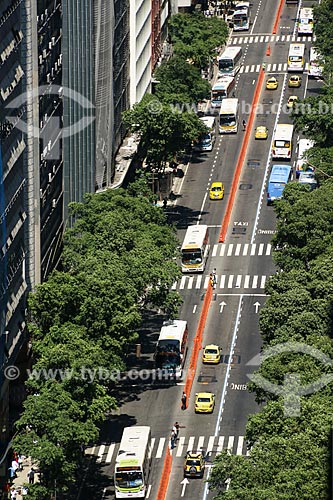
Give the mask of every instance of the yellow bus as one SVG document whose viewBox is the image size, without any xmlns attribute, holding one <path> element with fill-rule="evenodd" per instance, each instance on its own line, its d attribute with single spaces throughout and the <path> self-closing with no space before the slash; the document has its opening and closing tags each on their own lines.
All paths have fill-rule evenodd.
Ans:
<svg viewBox="0 0 333 500">
<path fill-rule="evenodd" d="M 205 268 L 206 263 L 209 252 L 209 240 L 208 225 L 194 225 L 188 227 L 185 235 L 183 244 L 181 248 L 181 268 L 183 273 L 203 272 Z"/>
<path fill-rule="evenodd" d="M 303 72 L 305 63 L 305 44 L 303 43 L 295 43 L 290 45 L 288 57 L 288 72 Z"/>
</svg>

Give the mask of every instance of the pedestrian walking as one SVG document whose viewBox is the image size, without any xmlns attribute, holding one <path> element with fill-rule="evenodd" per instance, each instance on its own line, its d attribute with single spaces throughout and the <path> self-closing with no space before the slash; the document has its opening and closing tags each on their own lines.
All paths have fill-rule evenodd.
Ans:
<svg viewBox="0 0 333 500">
<path fill-rule="evenodd" d="M 17 472 L 18 468 L 19 470 L 19 465 L 18 461 L 17 461 L 14 459 L 13 458 L 11 465 L 11 466 L 14 470 L 16 474 Z"/>
<path fill-rule="evenodd" d="M 17 498 L 18 492 L 14 486 L 13 489 L 12 487 L 10 494 L 11 492 L 10 500 L 16 500 Z"/>
<path fill-rule="evenodd" d="M 163 200 L 163 208 L 166 209 L 168 200 L 167 197 L 164 197 Z"/>
<path fill-rule="evenodd" d="M 213 273 L 210 273 L 210 276 L 209 281 L 212 288 L 214 288 L 214 278 Z"/>
<path fill-rule="evenodd" d="M 176 441 L 178 438 L 179 434 L 179 430 L 180 426 L 178 422 L 179 421 L 176 421 L 173 427 L 173 431 L 176 435 Z"/>
<path fill-rule="evenodd" d="M 243 131 L 247 130 L 246 129 L 246 122 L 243 118 L 242 124 L 243 128 Z"/>
<path fill-rule="evenodd" d="M 32 466 L 31 468 L 28 472 L 27 475 L 29 482 L 29 484 L 34 484 L 35 474 L 35 472 Z"/>
<path fill-rule="evenodd" d="M 181 400 L 182 406 L 182 410 L 186 410 L 187 400 L 187 396 L 185 392 L 183 392 L 182 395 Z"/>
<path fill-rule="evenodd" d="M 13 481 L 17 476 L 15 469 L 12 466 L 8 468 L 10 481 L 13 482 Z"/>
<path fill-rule="evenodd" d="M 176 440 L 176 435 L 172 430 L 171 437 L 171 448 L 172 450 L 175 446 Z"/>
<path fill-rule="evenodd" d="M 22 471 L 23 469 L 23 459 L 24 459 L 23 455 L 19 454 L 18 459 L 18 471 Z"/>
</svg>

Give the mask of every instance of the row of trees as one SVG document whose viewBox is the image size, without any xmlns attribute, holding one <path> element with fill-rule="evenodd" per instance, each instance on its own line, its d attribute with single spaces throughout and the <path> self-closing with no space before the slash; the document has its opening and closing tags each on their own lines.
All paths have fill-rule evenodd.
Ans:
<svg viewBox="0 0 333 500">
<path fill-rule="evenodd" d="M 74 227 L 66 232 L 61 271 L 55 271 L 30 297 L 31 320 L 29 329 L 32 336 L 34 360 L 33 372 L 27 382 L 28 396 L 24 404 L 24 411 L 17 423 L 18 434 L 13 443 L 15 449 L 36 461 L 42 474 L 40 484 L 29 485 L 29 498 L 37 500 L 50 499 L 50 493 L 57 489 L 57 494 L 66 491 L 78 476 L 84 448 L 87 444 L 95 441 L 99 433 L 98 425 L 118 406 L 112 374 L 117 370 L 124 370 L 129 345 L 137 339 L 136 331 L 141 324 L 142 312 L 147 306 L 160 308 L 172 317 L 177 313 L 181 299 L 176 292 L 170 291 L 172 283 L 179 277 L 179 269 L 174 259 L 178 242 L 174 230 L 166 224 L 164 213 L 145 195 L 149 192 L 145 180 L 141 179 L 132 184 L 127 191 L 122 189 L 86 196 L 85 202 L 72 204 L 71 209 L 76 221 Z"/>
<path fill-rule="evenodd" d="M 172 17 L 169 24 L 170 36 L 175 56 L 164 62 L 155 71 L 156 91 L 154 95 L 145 95 L 140 103 L 135 104 L 132 109 L 124 113 L 124 120 L 128 128 L 133 132 L 137 133 L 140 138 L 139 160 L 145 160 L 148 167 L 161 171 L 173 160 L 193 142 L 197 140 L 207 129 L 198 118 L 196 114 L 196 107 L 198 102 L 208 97 L 210 92 L 210 83 L 201 77 L 201 70 L 207 66 L 216 54 L 216 47 L 223 45 L 226 40 L 228 32 L 226 24 L 223 20 L 216 18 L 206 18 L 200 13 L 195 14 L 178 14 Z"/>
<path fill-rule="evenodd" d="M 320 102 L 332 103 L 333 89 L 330 79 L 326 77 L 324 88 L 318 96 L 305 99 L 313 107 L 303 114 L 295 115 L 295 124 L 306 136 L 315 140 L 317 145 L 310 151 L 311 162 L 316 166 L 316 174 L 320 181 L 320 188 L 312 192 L 297 183 L 291 183 L 286 187 L 283 199 L 276 204 L 277 232 L 273 239 L 275 261 L 280 269 L 279 273 L 270 278 L 266 291 L 270 296 L 260 316 L 260 328 L 263 340 L 263 353 L 268 353 L 250 385 L 258 403 L 264 403 L 264 408 L 257 414 L 250 416 L 246 432 L 247 440 L 252 447 L 250 457 L 234 456 L 224 453 L 217 458 L 210 479 L 210 488 L 215 491 L 217 499 L 239 500 L 322 499 L 331 498 L 331 473 L 330 468 L 333 421 L 332 368 L 333 348 L 332 342 L 333 294 L 333 163 L 332 108 L 324 117 L 320 112 Z M 333 48 L 331 33 L 333 22 L 333 0 L 323 0 L 315 9 L 315 21 L 316 43 L 321 53 L 325 55 L 325 76 L 332 72 Z M 227 490 L 226 481 L 230 483 Z"/>
</svg>

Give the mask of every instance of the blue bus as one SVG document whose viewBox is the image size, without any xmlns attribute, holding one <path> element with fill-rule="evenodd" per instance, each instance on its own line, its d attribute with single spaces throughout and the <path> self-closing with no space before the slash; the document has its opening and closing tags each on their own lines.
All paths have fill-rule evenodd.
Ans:
<svg viewBox="0 0 333 500">
<path fill-rule="evenodd" d="M 268 205 L 272 204 L 276 200 L 281 199 L 284 189 L 291 177 L 291 167 L 287 165 L 273 165 L 269 179 L 267 187 L 267 203 Z"/>
</svg>

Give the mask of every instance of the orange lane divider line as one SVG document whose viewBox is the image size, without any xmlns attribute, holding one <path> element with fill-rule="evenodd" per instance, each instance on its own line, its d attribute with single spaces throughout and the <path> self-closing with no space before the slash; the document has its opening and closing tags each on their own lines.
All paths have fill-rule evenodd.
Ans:
<svg viewBox="0 0 333 500">
<path fill-rule="evenodd" d="M 281 14 L 282 9 L 284 2 L 284 0 L 280 0 L 279 6 L 277 12 L 274 23 L 273 27 L 272 34 L 276 34 L 277 33 L 277 29 Z"/>
<path fill-rule="evenodd" d="M 202 347 L 203 333 L 209 309 L 212 297 L 212 287 L 209 285 L 206 291 L 202 310 L 195 337 L 193 343 L 193 348 L 188 372 L 187 376 L 184 390 L 187 396 L 186 407 L 187 408 L 192 387 L 195 376 L 198 358 L 199 353 Z"/>
<path fill-rule="evenodd" d="M 157 496 L 157 500 L 164 500 L 166 496 L 167 491 L 171 472 L 172 462 L 172 455 L 168 446 L 167 448 L 166 457 L 165 457 L 163 469 Z"/>
<path fill-rule="evenodd" d="M 265 74 L 262 68 L 260 70 L 258 79 L 251 107 L 248 123 L 246 127 L 245 133 L 243 141 L 237 163 L 234 175 L 232 182 L 231 190 L 227 205 L 226 211 L 221 225 L 221 229 L 219 237 L 219 243 L 224 242 L 230 220 L 234 202 L 236 196 L 238 184 L 243 165 L 245 159 L 247 148 L 250 139 L 251 129 L 253 124 L 260 95 Z"/>
</svg>

